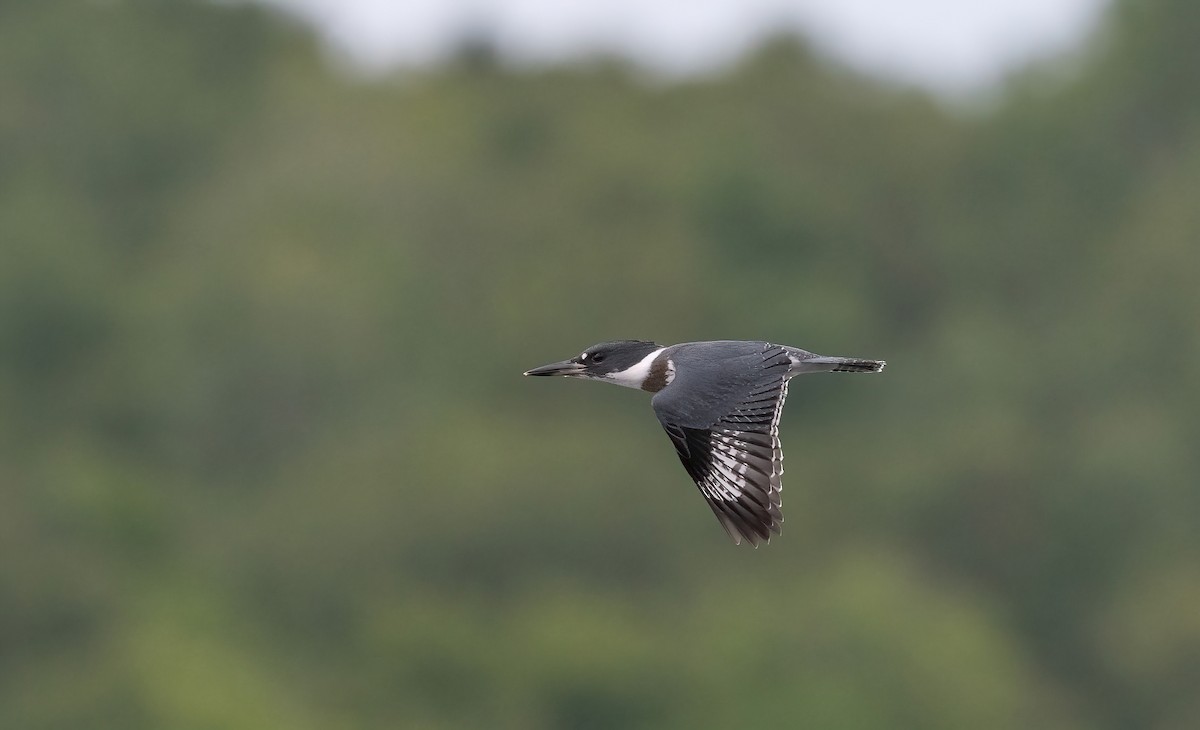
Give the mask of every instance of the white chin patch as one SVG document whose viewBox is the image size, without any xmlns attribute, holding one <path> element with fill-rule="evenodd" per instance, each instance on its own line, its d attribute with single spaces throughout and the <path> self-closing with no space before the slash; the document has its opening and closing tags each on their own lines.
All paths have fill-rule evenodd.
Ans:
<svg viewBox="0 0 1200 730">
<path fill-rule="evenodd" d="M 605 375 L 603 379 L 625 387 L 640 389 L 650 373 L 651 365 L 655 359 L 666 347 L 655 350 L 633 366 L 623 371 L 616 372 Z"/>
</svg>

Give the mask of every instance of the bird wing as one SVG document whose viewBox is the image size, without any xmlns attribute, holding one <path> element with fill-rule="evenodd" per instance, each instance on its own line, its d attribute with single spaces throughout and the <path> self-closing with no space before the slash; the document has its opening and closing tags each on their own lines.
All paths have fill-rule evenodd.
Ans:
<svg viewBox="0 0 1200 730">
<path fill-rule="evenodd" d="M 730 537 L 739 545 L 743 538 L 755 546 L 770 539 L 771 533 L 780 534 L 782 520 L 780 494 L 783 456 L 778 435 L 778 424 L 787 393 L 788 369 L 792 361 L 782 348 L 765 344 L 761 352 L 752 353 L 747 368 L 738 368 L 739 372 L 750 374 L 714 393 L 707 387 L 707 403 L 697 404 L 696 390 L 678 378 L 651 400 L 656 414 L 673 443 L 683 465 Z"/>
</svg>

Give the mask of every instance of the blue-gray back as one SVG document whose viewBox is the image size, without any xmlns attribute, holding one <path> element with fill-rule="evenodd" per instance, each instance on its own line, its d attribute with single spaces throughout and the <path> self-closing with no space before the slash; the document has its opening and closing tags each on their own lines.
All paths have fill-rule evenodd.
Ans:
<svg viewBox="0 0 1200 730">
<path fill-rule="evenodd" d="M 786 348 L 766 342 L 752 341 L 715 341 L 674 345 L 662 353 L 671 359 L 675 367 L 675 375 L 670 384 L 654 396 L 651 403 L 661 421 L 690 428 L 708 429 L 730 417 L 737 418 L 739 409 L 757 393 L 770 388 L 781 389 L 792 364 Z M 755 419 L 753 423 L 738 419 L 742 430 L 766 430 L 770 423 L 769 414 L 765 420 Z"/>
</svg>

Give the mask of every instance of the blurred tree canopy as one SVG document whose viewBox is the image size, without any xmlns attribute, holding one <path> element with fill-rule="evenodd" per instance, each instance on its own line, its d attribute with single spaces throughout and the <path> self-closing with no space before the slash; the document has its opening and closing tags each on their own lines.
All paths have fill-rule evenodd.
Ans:
<svg viewBox="0 0 1200 730">
<path fill-rule="evenodd" d="M 662 85 L 612 61 L 517 74 L 474 46 L 445 68 L 368 82 L 339 74 L 301 30 L 253 7 L 188 3 L 0 3 L 0 726 L 16 728 L 898 728 L 1187 728 L 1200 716 L 1200 341 L 1199 337 L 1200 6 L 1184 0 L 1131 0 L 1116 4 L 1106 30 L 1069 68 L 1029 69 L 986 108 L 960 109 L 829 66 L 792 39 L 774 42 L 722 77 Z M 784 417 L 786 536 L 763 550 L 734 549 L 720 532 L 637 394 L 520 378 L 520 371 L 603 339 L 763 338 L 831 353 L 888 358 L 885 376 L 797 381 Z"/>
</svg>

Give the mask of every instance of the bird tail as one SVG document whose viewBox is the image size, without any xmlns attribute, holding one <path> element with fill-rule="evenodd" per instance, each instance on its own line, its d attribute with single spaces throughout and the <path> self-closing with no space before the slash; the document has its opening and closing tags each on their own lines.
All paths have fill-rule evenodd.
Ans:
<svg viewBox="0 0 1200 730">
<path fill-rule="evenodd" d="M 814 356 L 794 361 L 792 372 L 796 374 L 819 372 L 880 372 L 885 368 L 886 361 L 857 358 Z"/>
</svg>

